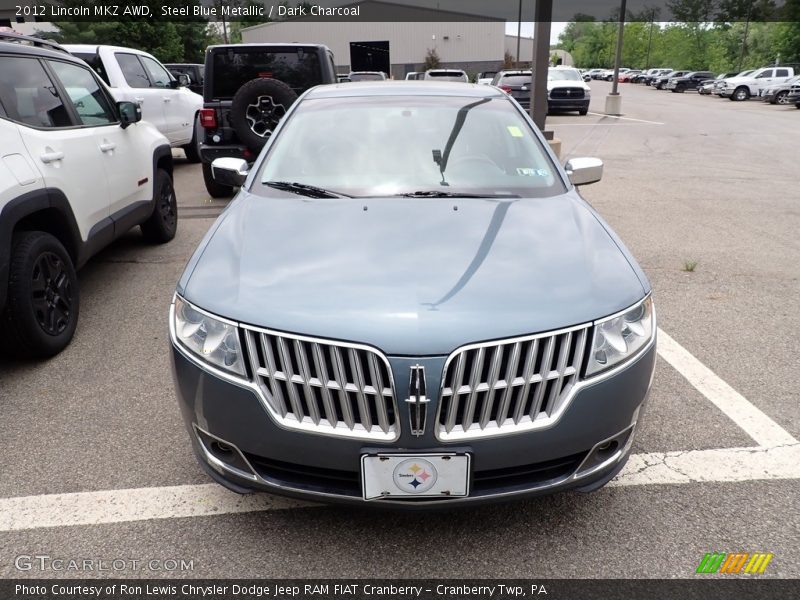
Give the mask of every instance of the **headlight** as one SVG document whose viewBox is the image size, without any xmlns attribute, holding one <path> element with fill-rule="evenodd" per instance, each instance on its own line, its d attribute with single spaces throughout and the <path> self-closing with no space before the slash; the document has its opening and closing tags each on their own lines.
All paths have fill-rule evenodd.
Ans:
<svg viewBox="0 0 800 600">
<path fill-rule="evenodd" d="M 214 318 L 194 308 L 180 297 L 176 295 L 174 307 L 174 329 L 176 338 L 182 347 L 209 364 L 242 376 L 246 375 L 244 366 L 237 328 L 236 326 Z"/>
<path fill-rule="evenodd" d="M 585 375 L 590 376 L 614 366 L 626 360 L 634 355 L 650 341 L 654 334 L 655 322 L 652 298 L 648 297 L 622 314 L 596 322 L 595 326 L 591 352 Z"/>
</svg>

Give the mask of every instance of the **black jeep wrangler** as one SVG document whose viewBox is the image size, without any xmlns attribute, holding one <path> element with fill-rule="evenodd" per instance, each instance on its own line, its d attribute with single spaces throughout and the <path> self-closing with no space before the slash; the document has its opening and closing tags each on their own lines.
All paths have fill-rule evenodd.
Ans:
<svg viewBox="0 0 800 600">
<path fill-rule="evenodd" d="M 266 143 L 281 118 L 300 94 L 315 85 L 337 83 L 337 76 L 332 52 L 325 45 L 311 44 L 237 44 L 210 46 L 206 51 L 203 93 L 205 103 L 199 118 L 203 133 L 199 136 L 204 182 L 211 197 L 226 197 L 233 194 L 234 188 L 213 181 L 210 162 L 219 157 L 238 157 L 252 163 Z"/>
</svg>

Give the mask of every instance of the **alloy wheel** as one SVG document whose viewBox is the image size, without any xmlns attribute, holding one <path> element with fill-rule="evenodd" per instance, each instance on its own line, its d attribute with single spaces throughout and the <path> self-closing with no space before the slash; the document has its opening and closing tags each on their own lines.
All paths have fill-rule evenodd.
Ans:
<svg viewBox="0 0 800 600">
<path fill-rule="evenodd" d="M 54 336 L 61 334 L 68 326 L 72 312 L 72 283 L 65 265 L 59 256 L 51 252 L 44 252 L 35 260 L 31 278 L 31 295 L 32 305 L 37 323 L 47 333 Z"/>
<path fill-rule="evenodd" d="M 259 96 L 254 103 L 248 105 L 245 116 L 252 132 L 261 137 L 265 138 L 270 136 L 280 120 L 285 115 L 286 111 L 285 107 L 281 104 L 275 104 L 270 96 Z"/>
</svg>

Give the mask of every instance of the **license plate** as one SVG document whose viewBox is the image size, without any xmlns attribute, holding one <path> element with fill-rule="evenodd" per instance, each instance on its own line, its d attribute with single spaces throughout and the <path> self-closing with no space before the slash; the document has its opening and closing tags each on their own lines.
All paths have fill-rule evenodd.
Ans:
<svg viewBox="0 0 800 600">
<path fill-rule="evenodd" d="M 453 453 L 429 454 L 378 454 L 363 454 L 361 458 L 362 474 L 362 492 L 365 500 L 400 497 L 461 497 L 468 496 L 470 465 L 470 455 Z"/>
</svg>

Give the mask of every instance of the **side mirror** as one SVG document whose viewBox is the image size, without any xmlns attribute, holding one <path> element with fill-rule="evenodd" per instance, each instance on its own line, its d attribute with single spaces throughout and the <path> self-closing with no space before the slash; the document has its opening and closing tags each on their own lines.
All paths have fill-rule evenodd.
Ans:
<svg viewBox="0 0 800 600">
<path fill-rule="evenodd" d="M 231 157 L 216 158 L 211 164 L 212 177 L 218 184 L 229 186 L 238 187 L 243 185 L 249 172 L 249 168 L 247 160 Z"/>
<path fill-rule="evenodd" d="M 135 103 L 127 101 L 121 101 L 117 103 L 117 108 L 119 113 L 121 128 L 124 129 L 130 125 L 141 121 L 142 117 L 141 107 Z"/>
<path fill-rule="evenodd" d="M 177 77 L 178 87 L 188 87 L 191 83 L 191 78 L 186 74 L 181 73 Z"/>
<path fill-rule="evenodd" d="M 603 174 L 603 164 L 602 160 L 595 158 L 575 158 L 568 161 L 564 167 L 571 183 L 576 186 L 586 185 L 600 181 Z"/>
</svg>

